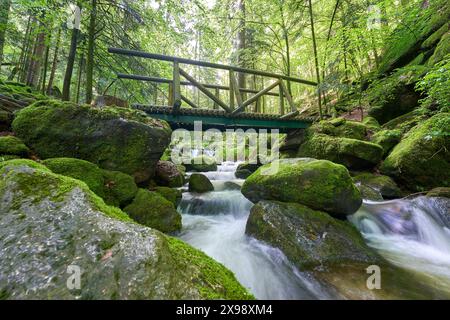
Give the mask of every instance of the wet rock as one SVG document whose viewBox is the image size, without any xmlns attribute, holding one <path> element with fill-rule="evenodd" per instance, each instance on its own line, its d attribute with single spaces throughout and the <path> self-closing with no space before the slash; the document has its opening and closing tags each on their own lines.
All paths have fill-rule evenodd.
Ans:
<svg viewBox="0 0 450 320">
<path fill-rule="evenodd" d="M 107 206 L 80 181 L 54 174 L 44 167 L 29 160 L 13 160 L 3 164 L 0 170 L 0 250 L 2 254 L 0 261 L 0 291 L 3 299 L 248 299 L 252 298 L 227 269 L 202 253 L 179 240 L 164 235 L 157 231 L 134 223 L 119 209 Z M 70 275 L 68 266 L 79 267 L 81 272 L 80 289 L 69 289 L 67 285 Z"/>
<path fill-rule="evenodd" d="M 189 191 L 192 192 L 202 193 L 212 191 L 214 190 L 214 187 L 207 177 L 205 175 L 197 173 L 193 173 L 190 177 L 189 182 Z"/>
<path fill-rule="evenodd" d="M 173 163 L 169 161 L 165 161 L 159 160 L 156 166 L 156 174 L 155 179 L 156 177 L 157 182 L 164 186 L 167 186 L 172 188 L 181 187 L 184 185 L 184 173 Z"/>
<path fill-rule="evenodd" d="M 399 198 L 403 196 L 402 192 L 393 179 L 387 176 L 369 173 L 359 173 L 352 178 L 357 183 L 361 184 L 374 190 L 380 193 L 384 199 L 390 199 Z"/>
<path fill-rule="evenodd" d="M 325 211 L 335 216 L 344 218 L 348 215 L 354 213 L 360 206 L 362 202 L 360 193 L 353 183 L 348 171 L 344 166 L 330 162 L 330 161 L 305 158 L 298 158 L 296 159 L 287 159 L 277 160 L 260 168 L 248 178 L 246 180 L 242 188 L 242 194 L 250 200 L 255 203 L 262 200 L 274 200 L 286 202 L 293 202 L 305 205 L 311 208 L 318 210 Z M 267 170 L 273 164 L 277 169 L 274 174 L 263 174 L 263 170 Z"/>
<path fill-rule="evenodd" d="M 356 185 L 361 194 L 361 195 L 364 200 L 377 201 L 383 201 L 384 199 L 380 192 L 377 190 L 373 188 L 366 185 L 360 183 L 356 183 Z"/>
<path fill-rule="evenodd" d="M 449 198 L 450 200 L 450 188 L 448 187 L 438 187 L 429 191 L 426 195 L 426 196 L 431 197 L 438 197 Z"/>
<path fill-rule="evenodd" d="M 217 169 L 217 165 L 214 158 L 204 155 L 202 156 L 195 157 L 190 160 L 190 163 L 184 164 L 186 168 L 186 170 L 190 171 L 201 172 L 216 171 Z"/>
<path fill-rule="evenodd" d="M 113 107 L 96 108 L 84 105 L 80 106 L 70 103 L 64 103 L 54 100 L 47 100 L 38 102 L 20 111 L 13 122 L 12 126 L 14 131 L 24 142 L 35 150 L 41 158 L 67 157 L 84 159 L 98 165 L 104 169 L 123 172 L 134 177 L 137 183 L 145 181 L 154 175 L 156 164 L 169 142 L 171 132 L 170 128 L 166 122 L 150 118 L 140 111 Z"/>
</svg>

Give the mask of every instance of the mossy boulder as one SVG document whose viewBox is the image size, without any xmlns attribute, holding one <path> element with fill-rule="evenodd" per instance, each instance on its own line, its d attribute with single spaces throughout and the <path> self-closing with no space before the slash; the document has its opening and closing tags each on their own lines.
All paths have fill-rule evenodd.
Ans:
<svg viewBox="0 0 450 320">
<path fill-rule="evenodd" d="M 291 262 L 301 271 L 351 262 L 361 262 L 369 265 L 380 261 L 378 255 L 369 248 L 356 228 L 346 221 L 341 221 L 333 218 L 324 212 L 313 210 L 303 205 L 292 203 L 285 203 L 273 201 L 261 201 L 253 206 L 246 227 L 246 234 L 265 242 L 281 250 Z"/>
<path fill-rule="evenodd" d="M 4 110 L 0 110 L 0 131 L 10 131 L 11 124 L 13 120 L 13 116 L 12 113 Z"/>
<path fill-rule="evenodd" d="M 49 168 L 52 172 L 66 176 L 83 181 L 94 193 L 103 198 L 104 196 L 104 183 L 102 170 L 96 165 L 90 162 L 84 160 L 72 158 L 53 158 L 42 161 L 42 164 Z"/>
<path fill-rule="evenodd" d="M 372 136 L 371 141 L 372 142 L 379 145 L 383 148 L 383 156 L 387 156 L 394 146 L 398 144 L 400 142 L 402 135 L 401 131 L 397 129 L 393 129 L 395 130 L 381 130 L 376 133 Z"/>
<path fill-rule="evenodd" d="M 406 133 L 415 126 L 420 123 L 430 118 L 425 114 L 421 114 L 415 111 L 413 111 L 393 119 L 383 125 L 383 129 L 390 130 L 399 130 L 402 135 Z"/>
<path fill-rule="evenodd" d="M 433 54 L 428 61 L 428 65 L 432 66 L 438 63 L 444 59 L 446 55 L 450 54 L 450 26 L 448 23 L 447 28 L 447 33 L 444 34 L 440 40 Z"/>
<path fill-rule="evenodd" d="M 52 173 L 43 166 L 29 166 L 30 161 L 10 161 L 0 169 L 0 239 L 9 239 L 0 243 L 1 256 L 0 263 L 0 286 L 3 299 L 158 299 L 252 299 L 251 295 L 240 285 L 230 271 L 204 254 L 181 241 L 167 236 L 155 230 L 134 223 L 119 209 L 107 206 L 81 181 Z M 80 266 L 81 270 L 81 288 L 72 290 L 67 287 L 68 271 L 70 265 Z"/>
<path fill-rule="evenodd" d="M 137 192 L 138 188 L 133 178 L 129 175 L 116 171 L 112 171 L 100 169 L 97 165 L 84 160 L 72 158 L 53 158 L 44 160 L 42 163 L 46 166 L 53 172 L 80 180 L 87 184 L 91 191 L 92 191 L 102 198 L 107 204 L 118 207 L 122 207 L 131 202 Z"/>
<path fill-rule="evenodd" d="M 134 198 L 138 190 L 138 187 L 135 182 L 133 177 L 124 173 L 118 171 L 102 170 L 103 178 L 103 199 L 107 204 L 116 206 L 122 208 L 131 202 Z"/>
<path fill-rule="evenodd" d="M 178 206 L 182 198 L 182 193 L 180 190 L 172 188 L 158 186 L 160 187 L 155 187 L 153 191 L 154 191 L 158 193 L 163 196 L 166 200 L 170 201 L 176 207 Z"/>
<path fill-rule="evenodd" d="M 356 182 L 355 184 L 360 192 L 362 197 L 364 200 L 377 201 L 383 201 L 384 199 L 380 192 L 373 188 L 363 184 Z"/>
<path fill-rule="evenodd" d="M 426 196 L 431 197 L 438 197 L 449 198 L 450 200 L 450 187 L 436 187 L 438 188 L 434 188 L 427 193 Z"/>
<path fill-rule="evenodd" d="M 189 179 L 189 191 L 192 192 L 202 193 L 212 191 L 214 190 L 214 187 L 210 181 L 205 175 L 198 173 L 192 173 Z"/>
<path fill-rule="evenodd" d="M 380 169 L 382 173 L 393 177 L 397 181 L 413 191 L 420 191 L 432 189 L 434 187 L 446 187 L 450 186 L 450 141 L 449 137 L 450 119 L 450 113 L 441 113 L 434 116 L 410 130 L 400 143 L 395 147 L 381 165 Z"/>
<path fill-rule="evenodd" d="M 260 163 L 255 163 L 255 164 L 247 162 L 245 162 L 240 164 L 239 164 L 236 170 L 235 175 L 237 178 L 241 179 L 245 179 L 258 169 L 261 165 Z"/>
<path fill-rule="evenodd" d="M 380 127 L 380 125 L 376 119 L 372 117 L 368 116 L 365 116 L 362 122 L 364 124 L 370 129 L 374 131 L 378 130 Z"/>
<path fill-rule="evenodd" d="M 155 177 L 158 183 L 164 186 L 173 187 L 171 188 L 182 187 L 184 184 L 184 172 L 180 171 L 178 167 L 173 163 L 169 161 L 165 161 L 159 160 L 156 166 L 156 172 Z"/>
<path fill-rule="evenodd" d="M 360 193 L 353 183 L 348 171 L 344 166 L 324 160 L 299 158 L 297 159 L 282 159 L 263 166 L 250 176 L 246 180 L 242 188 L 242 194 L 247 198 L 254 203 L 263 200 L 275 200 L 285 202 L 293 202 L 305 205 L 311 208 L 318 210 L 325 211 L 337 217 L 345 218 L 345 216 L 354 213 L 360 206 L 362 202 Z M 275 174 L 265 175 L 263 171 L 268 170 L 269 166 L 275 166 L 271 168 L 278 168 Z"/>
<path fill-rule="evenodd" d="M 326 134 L 328 135 L 338 137 L 348 138 L 360 140 L 364 140 L 367 134 L 367 126 L 360 122 L 347 120 L 343 118 L 336 118 L 331 120 L 324 120 L 312 125 L 308 130 L 309 134 L 316 133 Z"/>
<path fill-rule="evenodd" d="M 0 162 L 7 161 L 15 159 L 20 159 L 20 157 L 15 155 L 0 155 Z"/>
<path fill-rule="evenodd" d="M 359 173 L 354 176 L 353 180 L 357 183 L 370 188 L 378 192 L 386 199 L 390 199 L 399 198 L 403 196 L 402 192 L 393 179 L 387 176 L 381 175 L 366 172 L 364 173 Z"/>
<path fill-rule="evenodd" d="M 177 212 L 173 203 L 169 201 L 160 194 L 156 192 L 152 192 L 144 189 L 139 189 L 131 204 L 127 206 L 123 209 L 131 218 L 141 224 L 158 230 L 167 233 L 181 230 L 181 215 Z"/>
<path fill-rule="evenodd" d="M 35 150 L 41 158 L 67 157 L 84 159 L 98 165 L 104 169 L 123 172 L 134 177 L 137 183 L 145 181 L 153 176 L 156 164 L 169 142 L 171 134 L 170 128 L 166 122 L 149 118 L 145 113 L 135 110 L 111 107 L 97 108 L 86 105 L 81 106 L 71 103 L 64 103 L 54 100 L 48 100 L 38 102 L 18 112 L 12 126 L 14 131 L 24 142 Z"/>
<path fill-rule="evenodd" d="M 216 171 L 217 169 L 217 165 L 215 159 L 211 157 L 204 155 L 200 156 L 194 157 L 190 159 L 190 163 L 184 164 L 186 168 L 187 171 L 201 172 Z"/>
<path fill-rule="evenodd" d="M 11 155 L 15 155 L 23 157 L 29 156 L 28 155 L 30 151 L 28 147 L 24 144 L 22 140 L 14 136 L 1 136 L 0 139 L 0 154 Z"/>
<path fill-rule="evenodd" d="M 357 169 L 371 168 L 380 162 L 384 151 L 382 147 L 374 143 L 348 138 L 333 137 L 325 134 L 312 134 L 306 142 L 301 145 L 297 154 L 298 157 L 308 157 L 327 160 L 344 165 L 348 168 Z"/>
</svg>

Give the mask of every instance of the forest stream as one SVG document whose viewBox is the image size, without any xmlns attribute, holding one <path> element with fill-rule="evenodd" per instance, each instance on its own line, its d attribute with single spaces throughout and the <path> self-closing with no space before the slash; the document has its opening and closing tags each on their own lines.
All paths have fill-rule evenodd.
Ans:
<svg viewBox="0 0 450 320">
<path fill-rule="evenodd" d="M 179 208 L 183 221 L 183 228 L 180 234 L 180 238 L 223 264 L 236 274 L 237 279 L 259 299 L 337 299 L 341 298 L 336 291 L 326 287 L 309 274 L 298 270 L 289 263 L 281 251 L 245 235 L 245 228 L 252 204 L 241 193 L 239 188 L 245 180 L 236 179 L 234 174 L 238 163 L 226 162 L 218 166 L 217 171 L 205 172 L 214 185 L 215 191 L 201 194 L 184 192 Z M 412 272 L 425 283 L 428 289 L 450 294 L 450 222 L 445 215 L 446 208 L 444 204 L 433 198 L 420 197 L 412 200 L 396 200 L 380 202 L 365 201 L 360 209 L 349 219 L 363 235 L 367 243 L 393 265 Z M 415 286 L 409 287 L 404 290 L 410 290 Z"/>
</svg>

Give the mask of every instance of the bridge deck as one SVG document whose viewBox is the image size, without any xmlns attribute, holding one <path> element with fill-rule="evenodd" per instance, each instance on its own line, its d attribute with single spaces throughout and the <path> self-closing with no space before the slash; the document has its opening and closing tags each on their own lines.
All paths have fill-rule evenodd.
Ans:
<svg viewBox="0 0 450 320">
<path fill-rule="evenodd" d="M 232 115 L 223 110 L 201 109 L 188 109 L 182 108 L 178 109 L 176 113 L 173 112 L 173 108 L 168 106 L 156 106 L 136 104 L 132 107 L 141 110 L 153 117 L 167 121 L 174 129 L 178 128 L 193 129 L 194 125 L 194 121 L 201 121 L 203 129 L 215 128 L 224 131 L 228 128 L 233 129 L 241 128 L 244 129 L 252 128 L 257 129 L 277 129 L 283 133 L 293 130 L 306 128 L 315 120 L 311 118 L 296 117 L 285 119 L 280 119 L 278 115 L 254 113 L 247 113 L 243 112 L 238 114 Z"/>
</svg>

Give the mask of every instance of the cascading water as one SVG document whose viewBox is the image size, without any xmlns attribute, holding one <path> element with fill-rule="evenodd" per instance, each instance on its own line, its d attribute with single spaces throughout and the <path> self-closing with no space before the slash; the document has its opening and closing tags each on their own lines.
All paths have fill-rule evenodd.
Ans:
<svg viewBox="0 0 450 320">
<path fill-rule="evenodd" d="M 361 232 L 370 246 L 374 248 L 391 263 L 409 271 L 416 277 L 426 281 L 427 285 L 434 289 L 450 294 L 450 214 L 449 201 L 444 199 L 425 197 L 419 197 L 411 200 L 396 200 L 381 202 L 365 202 L 357 213 L 353 215 L 350 219 Z"/>
<path fill-rule="evenodd" d="M 328 299 L 340 298 L 336 291 L 321 284 L 308 273 L 299 272 L 289 263 L 282 252 L 245 235 L 245 227 L 252 204 L 240 192 L 243 181 L 234 177 L 238 163 L 224 162 L 216 171 L 203 173 L 213 182 L 215 190 L 204 194 L 185 192 L 179 207 L 183 217 L 183 229 L 179 237 L 222 263 L 236 274 L 237 279 L 259 299 Z M 448 202 L 423 196 L 412 200 L 398 200 L 379 202 L 365 201 L 361 208 L 348 219 L 359 229 L 369 245 L 375 249 L 389 262 L 408 271 L 428 287 L 450 296 L 450 219 Z M 412 290 L 410 286 L 404 290 Z"/>
<path fill-rule="evenodd" d="M 236 179 L 234 175 L 238 163 L 226 163 L 219 166 L 217 171 L 205 173 L 213 183 L 216 191 L 202 194 L 184 193 L 179 209 L 183 216 L 183 230 L 180 236 L 183 240 L 200 249 L 233 271 L 240 282 L 245 286 L 259 299 L 307 299 L 330 298 L 313 279 L 309 279 L 308 276 L 297 271 L 289 264 L 283 254 L 279 251 L 245 235 L 245 226 L 252 204 L 241 194 L 240 190 L 243 180 Z"/>
</svg>

